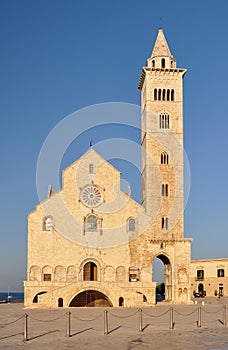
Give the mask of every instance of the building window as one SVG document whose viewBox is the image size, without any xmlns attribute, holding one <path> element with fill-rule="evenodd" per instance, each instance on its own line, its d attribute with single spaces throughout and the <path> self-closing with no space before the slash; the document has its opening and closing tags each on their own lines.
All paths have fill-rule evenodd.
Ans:
<svg viewBox="0 0 228 350">
<path fill-rule="evenodd" d="M 171 101 L 174 101 L 174 90 L 172 88 L 171 93 Z"/>
<path fill-rule="evenodd" d="M 94 215 L 89 215 L 86 219 L 86 227 L 88 231 L 93 231 L 97 230 L 97 217 Z"/>
<path fill-rule="evenodd" d="M 135 219 L 131 218 L 128 220 L 128 229 L 129 231 L 134 232 L 136 228 L 135 225 L 136 227 L 135 223 Z"/>
<path fill-rule="evenodd" d="M 165 101 L 166 97 L 166 91 L 167 90 L 163 89 L 162 98 L 163 101 Z"/>
<path fill-rule="evenodd" d="M 161 61 L 161 67 L 164 68 L 165 68 L 165 58 L 162 58 Z"/>
<path fill-rule="evenodd" d="M 162 230 L 167 230 L 168 228 L 168 217 L 162 217 Z"/>
<path fill-rule="evenodd" d="M 159 89 L 158 92 L 158 100 L 161 100 L 161 89 Z"/>
<path fill-rule="evenodd" d="M 86 281 L 97 281 L 97 265 L 93 262 L 88 262 L 84 265 L 83 272 L 83 280 Z"/>
<path fill-rule="evenodd" d="M 170 119 L 169 114 L 160 114 L 159 117 L 159 128 L 162 129 L 169 129 L 170 125 Z"/>
<path fill-rule="evenodd" d="M 154 89 L 154 99 L 156 102 L 157 98 L 157 89 Z"/>
<path fill-rule="evenodd" d="M 170 90 L 168 88 L 167 93 L 167 101 L 170 101 Z"/>
<path fill-rule="evenodd" d="M 135 267 L 130 267 L 129 270 L 129 281 L 131 282 L 135 282 L 139 281 L 139 269 Z"/>
<path fill-rule="evenodd" d="M 218 269 L 217 272 L 217 277 L 225 277 L 225 273 L 224 269 Z"/>
<path fill-rule="evenodd" d="M 59 298 L 58 301 L 58 307 L 63 307 L 63 298 Z"/>
<path fill-rule="evenodd" d="M 162 195 L 163 197 L 167 197 L 168 195 L 168 184 L 162 184 Z"/>
<path fill-rule="evenodd" d="M 155 60 L 152 60 L 152 68 L 156 67 L 155 66 Z"/>
<path fill-rule="evenodd" d="M 50 217 L 46 217 L 43 221 L 43 230 L 46 231 L 51 231 L 53 228 L 53 218 L 49 216 Z"/>
<path fill-rule="evenodd" d="M 47 273 L 44 273 L 43 277 L 43 281 L 51 281 L 51 274 Z"/>
<path fill-rule="evenodd" d="M 92 174 L 94 173 L 94 166 L 95 165 L 91 164 L 89 166 L 89 173 Z"/>
<path fill-rule="evenodd" d="M 164 163 L 165 165 L 169 164 L 169 156 L 166 152 L 162 152 L 161 155 L 161 162 L 162 166 Z"/>
<path fill-rule="evenodd" d="M 197 280 L 199 281 L 200 280 L 204 280 L 204 270 L 197 270 Z"/>
<path fill-rule="evenodd" d="M 119 306 L 124 306 L 124 298 L 123 297 L 119 297 Z"/>
</svg>

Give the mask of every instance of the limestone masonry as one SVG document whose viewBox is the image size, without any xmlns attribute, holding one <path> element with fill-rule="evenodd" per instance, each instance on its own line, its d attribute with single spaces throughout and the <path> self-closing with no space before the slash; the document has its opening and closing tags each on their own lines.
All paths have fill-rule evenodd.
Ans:
<svg viewBox="0 0 228 350">
<path fill-rule="evenodd" d="M 46 200 L 38 204 L 28 217 L 28 262 L 27 279 L 24 283 L 25 297 L 25 307 L 50 308 L 76 306 L 139 306 L 154 305 L 156 301 L 156 283 L 152 281 L 152 266 L 154 259 L 159 258 L 165 265 L 165 300 L 175 303 L 190 303 L 194 291 L 205 294 L 205 289 L 211 296 L 216 292 L 223 295 L 228 285 L 225 277 L 228 272 L 228 261 L 190 261 L 191 251 L 191 239 L 184 238 L 183 149 L 183 78 L 187 69 L 177 68 L 175 59 L 170 51 L 162 29 L 160 29 L 151 55 L 142 71 L 139 83 L 141 93 L 142 157 L 142 205 L 135 202 L 129 194 L 120 191 L 120 172 L 91 148 L 86 154 L 62 171 L 62 187 L 60 191 L 55 192 L 50 189 Z M 211 281 L 205 281 L 209 276 Z"/>
</svg>

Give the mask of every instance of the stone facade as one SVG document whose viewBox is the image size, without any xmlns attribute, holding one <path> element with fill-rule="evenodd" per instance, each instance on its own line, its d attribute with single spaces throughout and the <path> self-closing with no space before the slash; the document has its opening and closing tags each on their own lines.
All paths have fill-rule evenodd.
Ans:
<svg viewBox="0 0 228 350">
<path fill-rule="evenodd" d="M 212 296 L 228 296 L 228 258 L 224 259 L 220 259 L 200 260 L 195 260 L 191 261 L 191 283 L 192 293 L 196 292 L 201 295 Z"/>
<path fill-rule="evenodd" d="M 91 148 L 85 155 L 72 164 L 62 172 L 62 189 L 57 192 L 50 191 L 47 199 L 38 205 L 28 216 L 28 263 L 27 280 L 24 284 L 25 288 L 25 307 L 114 306 L 139 306 L 154 305 L 156 301 L 156 283 L 152 281 L 152 264 L 155 258 L 161 259 L 165 266 L 165 300 L 175 303 L 187 303 L 191 301 L 190 268 L 191 239 L 184 239 L 183 198 L 183 104 L 182 81 L 186 70 L 176 68 L 176 62 L 171 53 L 162 30 L 160 29 L 151 55 L 142 71 L 139 85 L 142 95 L 142 206 L 134 201 L 129 194 L 120 190 L 120 172 L 110 164 Z"/>
</svg>

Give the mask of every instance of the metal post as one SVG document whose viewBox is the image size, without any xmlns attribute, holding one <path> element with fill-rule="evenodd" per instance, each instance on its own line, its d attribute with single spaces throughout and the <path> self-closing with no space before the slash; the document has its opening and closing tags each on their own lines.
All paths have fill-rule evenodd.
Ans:
<svg viewBox="0 0 228 350">
<path fill-rule="evenodd" d="M 170 311 L 170 329 L 174 329 L 174 325 L 173 314 L 173 309 L 171 306 Z"/>
<path fill-rule="evenodd" d="M 23 340 L 24 342 L 28 341 L 28 314 L 24 314 L 23 319 L 24 322 L 23 323 L 24 328 L 23 335 Z"/>
<path fill-rule="evenodd" d="M 144 331 L 142 329 L 142 309 L 138 309 L 139 313 L 139 332 L 140 332 Z"/>
<path fill-rule="evenodd" d="M 106 309 L 104 312 L 104 334 L 108 334 L 108 312 Z"/>
<path fill-rule="evenodd" d="M 198 310 L 198 316 L 197 327 L 201 327 L 201 307 L 199 307 Z"/>
<path fill-rule="evenodd" d="M 223 310 L 223 325 L 226 326 L 227 324 L 227 316 L 226 312 L 227 308 L 226 310 L 226 305 L 224 305 Z"/>
<path fill-rule="evenodd" d="M 66 335 L 67 337 L 71 337 L 71 312 L 67 312 L 66 315 Z"/>
</svg>

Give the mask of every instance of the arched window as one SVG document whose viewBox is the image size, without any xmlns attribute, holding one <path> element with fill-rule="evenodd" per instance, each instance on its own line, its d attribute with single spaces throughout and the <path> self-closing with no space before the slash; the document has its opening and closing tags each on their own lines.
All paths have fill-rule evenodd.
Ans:
<svg viewBox="0 0 228 350">
<path fill-rule="evenodd" d="M 169 164 L 169 156 L 166 152 L 162 152 L 161 155 L 161 162 L 162 166 L 164 163 L 165 165 Z"/>
<path fill-rule="evenodd" d="M 91 164 L 89 166 L 89 173 L 92 174 L 94 173 L 94 166 L 95 165 Z"/>
<path fill-rule="evenodd" d="M 170 101 L 170 90 L 168 88 L 167 93 L 167 101 Z"/>
<path fill-rule="evenodd" d="M 165 117 L 165 128 L 168 129 L 169 129 L 169 115 L 166 114 Z"/>
<path fill-rule="evenodd" d="M 51 216 L 47 216 L 49 217 L 44 218 L 43 223 L 43 230 L 46 231 L 51 231 L 53 228 L 53 218 Z"/>
<path fill-rule="evenodd" d="M 158 100 L 161 100 L 161 89 L 159 89 L 158 92 Z"/>
<path fill-rule="evenodd" d="M 174 90 L 172 88 L 171 93 L 171 101 L 174 101 Z"/>
<path fill-rule="evenodd" d="M 162 230 L 167 230 L 168 228 L 168 218 L 166 217 L 162 217 Z"/>
<path fill-rule="evenodd" d="M 152 60 L 152 68 L 156 67 L 155 66 L 155 60 Z"/>
<path fill-rule="evenodd" d="M 161 61 L 161 67 L 164 68 L 165 68 L 165 58 L 162 58 Z"/>
<path fill-rule="evenodd" d="M 154 99 L 156 102 L 157 98 L 157 89 L 154 89 Z"/>
<path fill-rule="evenodd" d="M 162 193 L 161 193 L 163 197 L 167 197 L 168 195 L 168 184 L 162 184 Z"/>
<path fill-rule="evenodd" d="M 83 280 L 86 281 L 97 281 L 97 265 L 93 262 L 88 262 L 84 265 L 83 272 Z"/>
<path fill-rule="evenodd" d="M 89 215 L 88 217 L 87 215 L 86 222 L 86 227 L 88 231 L 93 231 L 97 230 L 97 217 L 94 215 Z"/>
<path fill-rule="evenodd" d="M 166 97 L 166 91 L 167 90 L 163 89 L 162 100 L 165 101 Z"/>
<path fill-rule="evenodd" d="M 159 117 L 159 128 L 162 129 L 169 129 L 170 127 L 170 121 L 169 114 L 160 114 Z"/>
<path fill-rule="evenodd" d="M 136 227 L 134 226 L 136 226 L 135 223 L 135 219 L 131 218 L 128 220 L 128 230 L 132 232 L 134 232 Z"/>
</svg>

